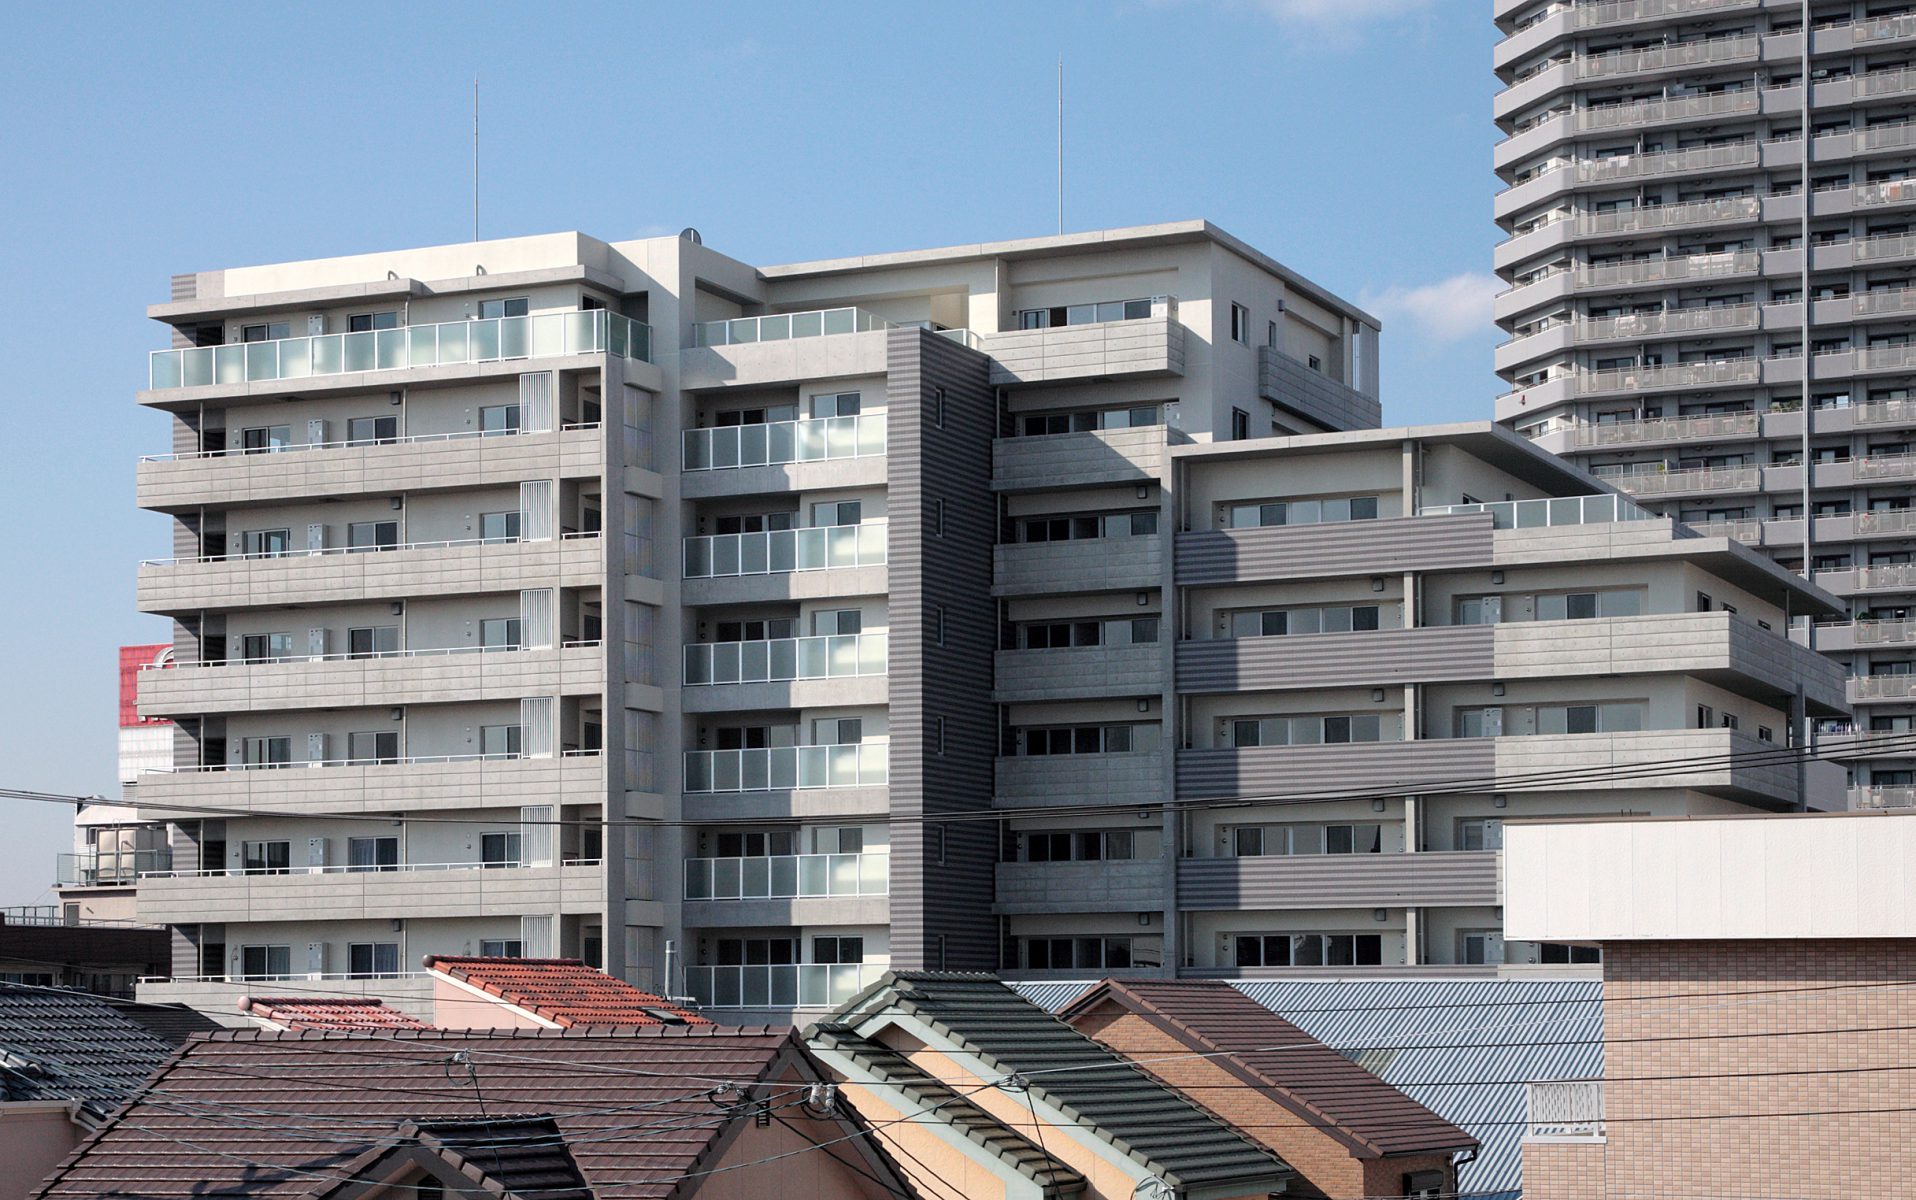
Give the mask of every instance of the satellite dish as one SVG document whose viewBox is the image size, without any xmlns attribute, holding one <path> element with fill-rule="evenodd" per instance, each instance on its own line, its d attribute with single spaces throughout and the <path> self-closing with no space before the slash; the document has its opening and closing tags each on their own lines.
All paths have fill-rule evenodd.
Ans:
<svg viewBox="0 0 1916 1200">
<path fill-rule="evenodd" d="M 702 245 L 702 236 L 698 230 L 694 227 L 687 227 L 679 233 L 680 238 L 688 241 L 695 245 Z"/>
<path fill-rule="evenodd" d="M 1176 1200 L 1176 1190 L 1161 1178 L 1150 1176 L 1138 1182 L 1132 1191 L 1132 1200 Z"/>
</svg>

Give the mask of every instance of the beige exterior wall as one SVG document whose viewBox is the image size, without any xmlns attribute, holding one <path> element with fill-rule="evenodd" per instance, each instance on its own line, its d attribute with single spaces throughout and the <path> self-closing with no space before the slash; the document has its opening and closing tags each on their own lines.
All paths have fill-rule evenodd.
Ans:
<svg viewBox="0 0 1916 1200">
<path fill-rule="evenodd" d="M 0 1161 L 8 1169 L 0 1174 L 0 1200 L 23 1200 L 37 1190 L 40 1181 L 81 1142 L 87 1131 L 75 1121 L 67 1102 L 9 1101 L 0 1104 Z"/>
</svg>

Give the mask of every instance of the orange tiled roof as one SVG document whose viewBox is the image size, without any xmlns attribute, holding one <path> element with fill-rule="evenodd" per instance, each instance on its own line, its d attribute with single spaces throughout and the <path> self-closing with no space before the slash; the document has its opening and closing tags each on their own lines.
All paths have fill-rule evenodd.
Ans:
<svg viewBox="0 0 1916 1200">
<path fill-rule="evenodd" d="M 490 957 L 427 956 L 426 968 L 481 990 L 553 1022 L 563 1028 L 593 1026 L 641 1026 L 671 1024 L 709 1025 L 710 1020 L 574 959 L 521 959 Z"/>
<path fill-rule="evenodd" d="M 405 1029 L 418 1030 L 432 1027 L 403 1012 L 387 1007 L 377 998 L 269 996 L 242 998 L 239 1008 L 252 1016 L 294 1030 L 376 1031 Z"/>
</svg>

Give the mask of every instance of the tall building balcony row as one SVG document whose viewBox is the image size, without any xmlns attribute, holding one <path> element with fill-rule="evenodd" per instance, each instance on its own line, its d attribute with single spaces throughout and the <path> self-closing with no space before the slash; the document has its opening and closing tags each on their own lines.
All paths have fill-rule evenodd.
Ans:
<svg viewBox="0 0 1916 1200">
<path fill-rule="evenodd" d="M 292 913 L 324 913 L 327 920 L 412 919 L 471 916 L 517 916 L 529 913 L 598 913 L 605 904 L 604 866 L 594 858 L 542 864 L 511 862 L 401 863 L 372 866 L 309 866 L 272 869 L 175 870 L 143 874 L 138 887 L 141 919 L 166 924 L 284 920 Z"/>
</svg>

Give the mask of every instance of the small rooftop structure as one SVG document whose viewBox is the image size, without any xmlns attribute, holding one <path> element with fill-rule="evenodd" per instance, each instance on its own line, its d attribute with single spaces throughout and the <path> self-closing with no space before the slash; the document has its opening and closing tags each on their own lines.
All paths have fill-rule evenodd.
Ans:
<svg viewBox="0 0 1916 1200">
<path fill-rule="evenodd" d="M 376 1032 L 400 1029 L 426 1029 L 431 1027 L 406 1013 L 386 1006 L 381 999 L 369 997 L 325 997 L 270 996 L 241 998 L 238 1008 L 269 1030 L 326 1030 Z"/>
<path fill-rule="evenodd" d="M 529 1027 L 557 1029 L 583 1027 L 684 1025 L 710 1025 L 709 1019 L 575 959 L 547 959 L 446 956 L 427 956 L 422 962 L 435 981 L 435 1026 L 444 1029 Z"/>
</svg>

